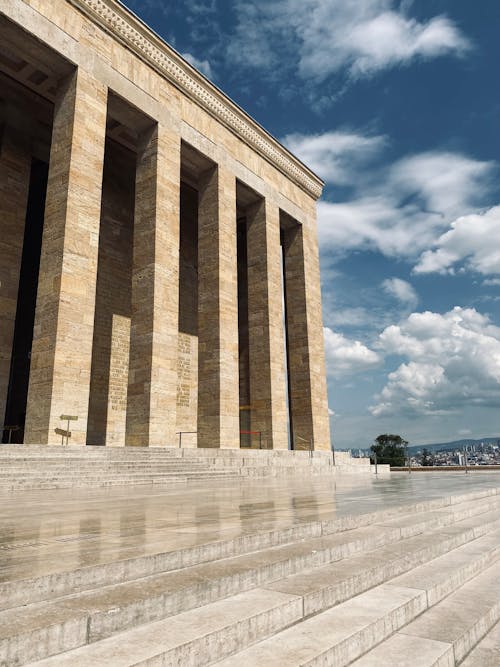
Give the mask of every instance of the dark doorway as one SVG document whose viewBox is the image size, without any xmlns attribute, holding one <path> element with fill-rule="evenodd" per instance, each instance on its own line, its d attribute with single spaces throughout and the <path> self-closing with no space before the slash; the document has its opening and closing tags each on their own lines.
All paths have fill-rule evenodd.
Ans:
<svg viewBox="0 0 500 667">
<path fill-rule="evenodd" d="M 18 426 L 19 430 L 12 431 L 11 442 L 23 443 L 30 368 L 30 362 L 38 282 L 48 171 L 48 164 L 39 160 L 33 159 L 31 169 L 29 191 L 24 234 L 22 258 L 15 323 L 8 392 L 4 425 Z M 9 437 L 8 432 L 4 431 L 2 442 L 7 442 Z"/>
<path fill-rule="evenodd" d="M 288 433 L 289 449 L 295 449 L 293 419 L 293 413 L 291 399 L 290 363 L 289 352 L 289 327 L 287 307 L 286 275 L 285 264 L 286 242 L 286 232 L 281 228 L 280 233 L 281 269 L 282 285 L 282 292 L 284 315 L 283 321 L 285 348 L 284 352 L 285 358 L 286 388 L 288 427 Z"/>
<path fill-rule="evenodd" d="M 238 300 L 238 334 L 239 368 L 240 438 L 240 447 L 246 447 L 259 446 L 259 438 L 254 436 L 259 434 L 252 434 L 250 379 L 249 321 L 248 310 L 248 259 L 247 236 L 247 218 L 240 218 L 237 222 L 237 278 Z"/>
</svg>

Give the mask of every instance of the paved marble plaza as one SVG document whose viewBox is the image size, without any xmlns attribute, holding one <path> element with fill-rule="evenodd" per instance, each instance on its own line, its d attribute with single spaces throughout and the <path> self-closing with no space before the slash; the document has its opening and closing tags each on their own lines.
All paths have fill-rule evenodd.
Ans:
<svg viewBox="0 0 500 667">
<path fill-rule="evenodd" d="M 5 493 L 0 495 L 0 545 L 1 581 L 20 579 L 146 555 L 182 549 L 261 532 L 282 530 L 300 523 L 334 520 L 341 517 L 355 516 L 500 486 L 500 476 L 495 473 L 410 475 L 403 473 L 394 473 L 389 476 L 348 476 L 335 480 L 326 477 L 294 478 L 282 482 L 272 479 L 204 483 L 181 488 L 167 489 L 133 488 L 52 490 Z"/>
<path fill-rule="evenodd" d="M 315 475 L 304 472 L 297 476 L 207 480 L 174 487 L 122 487 L 2 492 L 0 496 L 0 665 L 42 667 L 123 667 L 161 665 L 240 667 L 327 665 L 334 667 L 455 667 L 467 659 L 467 665 L 494 665 L 500 649 L 496 624 L 500 619 L 500 478 L 496 473 L 393 474 Z"/>
</svg>

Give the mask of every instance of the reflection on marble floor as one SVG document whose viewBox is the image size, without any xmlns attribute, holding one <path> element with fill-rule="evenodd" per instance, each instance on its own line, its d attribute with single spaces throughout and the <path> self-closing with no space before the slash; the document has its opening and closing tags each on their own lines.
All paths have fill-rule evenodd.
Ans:
<svg viewBox="0 0 500 667">
<path fill-rule="evenodd" d="M 79 567 L 181 549 L 251 534 L 285 528 L 301 522 L 322 521 L 414 503 L 424 500 L 500 486 L 500 477 L 497 473 L 408 475 L 394 472 L 391 476 L 365 478 L 356 476 L 333 479 L 317 477 L 284 480 L 268 479 L 208 483 L 172 489 L 128 488 L 25 491 L 0 494 L 0 582 L 73 569 Z"/>
</svg>

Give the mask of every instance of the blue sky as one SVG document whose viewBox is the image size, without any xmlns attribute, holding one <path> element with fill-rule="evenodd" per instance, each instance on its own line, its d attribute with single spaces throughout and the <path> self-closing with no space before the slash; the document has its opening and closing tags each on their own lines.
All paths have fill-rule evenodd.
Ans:
<svg viewBox="0 0 500 667">
<path fill-rule="evenodd" d="M 380 432 L 400 433 L 413 444 L 500 435 L 500 91 L 498 71 L 500 60 L 500 4 L 495 0 L 428 0 L 424 2 L 380 0 L 201 0 L 128 0 L 127 5 L 326 181 L 318 212 L 325 336 L 333 440 L 337 447 L 367 447 Z"/>
</svg>

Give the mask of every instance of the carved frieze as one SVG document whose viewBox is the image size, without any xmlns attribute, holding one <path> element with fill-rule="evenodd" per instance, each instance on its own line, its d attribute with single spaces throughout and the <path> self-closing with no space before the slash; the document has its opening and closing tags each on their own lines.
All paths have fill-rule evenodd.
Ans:
<svg viewBox="0 0 500 667">
<path fill-rule="evenodd" d="M 317 199 L 322 193 L 322 182 L 252 119 L 217 88 L 191 66 L 178 54 L 124 7 L 113 0 L 68 0 L 155 69 L 183 92 L 197 103 L 312 196 Z"/>
</svg>

